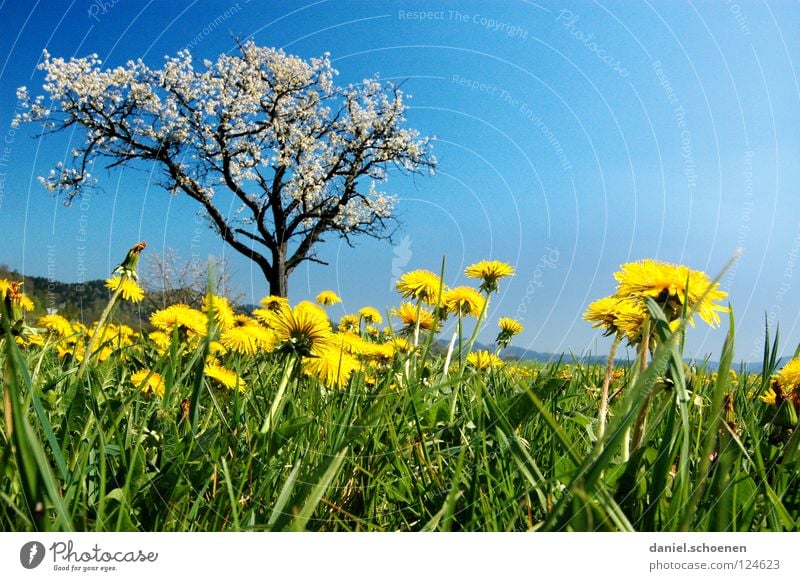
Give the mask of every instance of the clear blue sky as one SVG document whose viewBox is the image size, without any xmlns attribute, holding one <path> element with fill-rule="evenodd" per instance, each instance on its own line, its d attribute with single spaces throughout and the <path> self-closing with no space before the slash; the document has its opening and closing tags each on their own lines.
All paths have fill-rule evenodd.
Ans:
<svg viewBox="0 0 800 581">
<path fill-rule="evenodd" d="M 427 135 L 435 135 L 439 171 L 434 177 L 392 177 L 387 189 L 398 196 L 402 247 L 366 239 L 354 250 L 331 238 L 319 252 L 332 266 L 302 266 L 289 282 L 292 300 L 307 299 L 326 287 L 337 290 L 346 300 L 334 317 L 368 304 L 383 309 L 397 302 L 391 283 L 399 272 L 422 267 L 437 271 L 446 255 L 448 284 L 463 283 L 463 267 L 486 257 L 514 263 L 518 273 L 492 302 L 490 326 L 480 340 L 493 340 L 497 317 L 519 317 L 527 329 L 515 344 L 541 351 L 606 352 L 609 343 L 580 318 L 588 302 L 614 291 L 613 272 L 624 262 L 649 257 L 686 264 L 715 276 L 739 246 L 744 255 L 723 280 L 738 319 L 737 359 L 758 360 L 765 315 L 782 327 L 784 352 L 792 352 L 800 339 L 800 85 L 798 81 L 800 5 L 788 2 L 466 2 L 376 1 L 260 2 L 256 1 L 152 2 L 76 0 L 72 2 L 2 2 L 0 45 L 0 261 L 27 273 L 72 280 L 106 277 L 132 243 L 145 238 L 150 253 L 172 247 L 184 256 L 224 255 L 235 265 L 235 282 L 253 302 L 265 294 L 267 285 L 247 260 L 226 249 L 204 225 L 196 226 L 193 203 L 164 193 L 145 171 L 95 171 L 103 191 L 68 209 L 45 192 L 35 179 L 68 153 L 76 134 L 35 141 L 30 128 L 12 130 L 16 88 L 22 84 L 39 93 L 43 77 L 34 70 L 43 48 L 63 58 L 98 53 L 109 67 L 141 56 L 151 67 L 188 45 L 197 57 L 212 58 L 233 48 L 233 34 L 308 58 L 328 51 L 343 83 L 374 75 L 403 82 L 413 97 L 407 123 Z M 689 334 L 688 349 L 694 354 L 719 353 L 725 332 L 699 324 Z"/>
</svg>

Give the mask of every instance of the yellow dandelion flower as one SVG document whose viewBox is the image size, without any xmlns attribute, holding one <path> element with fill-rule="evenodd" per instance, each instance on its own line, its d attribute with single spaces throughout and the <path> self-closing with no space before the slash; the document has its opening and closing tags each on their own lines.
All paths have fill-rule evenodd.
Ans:
<svg viewBox="0 0 800 581">
<path fill-rule="evenodd" d="M 204 367 L 204 375 L 220 384 L 228 389 L 237 389 L 241 392 L 245 391 L 246 387 L 246 382 L 237 374 L 233 371 L 216 364 L 206 364 Z"/>
<path fill-rule="evenodd" d="M 381 332 L 377 327 L 373 325 L 366 325 L 365 332 L 367 336 L 373 339 L 379 339 Z"/>
<path fill-rule="evenodd" d="M 379 311 L 371 306 L 366 306 L 358 311 L 358 316 L 367 323 L 374 324 L 381 324 L 383 321 L 382 317 Z"/>
<path fill-rule="evenodd" d="M 99 362 L 104 362 L 111 358 L 115 353 L 113 349 L 107 345 L 103 345 L 100 349 L 96 349 L 93 353 Z"/>
<path fill-rule="evenodd" d="M 505 333 L 511 336 L 515 336 L 521 333 L 524 329 L 523 325 L 514 319 L 507 317 L 503 317 L 498 321 L 498 325 L 502 333 Z"/>
<path fill-rule="evenodd" d="M 127 338 L 133 337 L 137 333 L 129 326 L 124 324 L 116 325 L 116 333 Z"/>
<path fill-rule="evenodd" d="M 640 340 L 646 315 L 645 308 L 640 301 L 636 301 L 627 299 L 623 299 L 618 302 L 616 309 L 615 328 L 625 336 L 629 343 L 633 344 Z M 677 328 L 678 321 L 674 321 L 671 327 L 674 332 Z"/>
<path fill-rule="evenodd" d="M 522 366 L 518 365 L 512 365 L 504 367 L 504 371 L 507 376 L 513 379 L 519 379 L 526 380 L 534 377 L 533 370 L 527 367 Z"/>
<path fill-rule="evenodd" d="M 361 354 L 365 358 L 382 363 L 388 363 L 393 359 L 395 352 L 393 345 L 390 343 L 380 344 L 365 342 Z"/>
<path fill-rule="evenodd" d="M 583 317 L 587 321 L 593 323 L 592 327 L 604 327 L 608 333 L 612 333 L 616 331 L 615 324 L 617 309 L 617 305 L 621 299 L 614 296 L 609 296 L 596 300 L 589 305 Z"/>
<path fill-rule="evenodd" d="M 224 355 L 228 353 L 228 349 L 219 341 L 211 341 L 209 344 L 209 350 L 210 356 Z"/>
<path fill-rule="evenodd" d="M 220 342 L 227 350 L 246 355 L 255 355 L 258 351 L 258 342 L 257 332 L 254 328 L 246 326 L 235 326 L 221 333 Z"/>
<path fill-rule="evenodd" d="M 45 343 L 45 339 L 41 334 L 30 333 L 30 334 L 15 337 L 15 341 L 21 346 L 27 348 L 34 347 L 42 347 Z"/>
<path fill-rule="evenodd" d="M 499 320 L 498 324 L 500 328 L 500 332 L 495 342 L 501 347 L 507 347 L 513 337 L 522 332 L 523 326 L 517 321 L 508 317 L 504 317 Z"/>
<path fill-rule="evenodd" d="M 659 304 L 670 321 L 680 316 L 685 298 L 688 298 L 687 310 L 695 309 L 700 318 L 710 325 L 717 326 L 720 322 L 718 312 L 728 312 L 727 308 L 715 303 L 727 297 L 727 292 L 719 290 L 719 283 L 713 283 L 704 272 L 691 270 L 687 267 L 654 260 L 648 259 L 640 261 L 623 264 L 614 275 L 618 282 L 617 296 L 643 299 L 648 296 Z"/>
<path fill-rule="evenodd" d="M 305 356 L 318 349 L 330 339 L 332 332 L 331 326 L 326 314 L 320 307 L 307 301 L 302 301 L 292 309 L 287 309 L 281 312 L 274 322 L 274 329 L 277 342 L 284 348 Z"/>
<path fill-rule="evenodd" d="M 110 344 L 118 348 L 132 345 L 132 341 L 131 338 L 134 334 L 133 330 L 129 327 L 125 325 L 120 325 L 108 324 L 100 336 L 105 344 Z"/>
<path fill-rule="evenodd" d="M 130 379 L 132 384 L 146 394 L 148 393 L 152 393 L 159 397 L 163 397 L 165 390 L 165 384 L 162 376 L 158 373 L 146 369 L 135 372 Z"/>
<path fill-rule="evenodd" d="M 777 402 L 775 390 L 771 386 L 764 391 L 764 393 L 758 398 L 762 401 L 770 405 L 775 406 Z"/>
<path fill-rule="evenodd" d="M 394 352 L 399 353 L 406 354 L 411 352 L 413 348 L 410 342 L 406 339 L 402 337 L 395 337 L 390 340 L 388 344 L 391 345 Z"/>
<path fill-rule="evenodd" d="M 49 314 L 40 318 L 38 324 L 41 327 L 45 328 L 61 338 L 67 337 L 73 334 L 73 329 L 71 323 L 65 318 L 56 314 Z"/>
<path fill-rule="evenodd" d="M 443 300 L 443 304 L 446 310 L 454 314 L 467 315 L 478 318 L 484 307 L 485 299 L 478 291 L 473 288 L 465 286 L 460 286 L 449 290 L 444 295 Z"/>
<path fill-rule="evenodd" d="M 440 297 L 444 294 L 445 290 L 444 286 L 439 276 L 427 270 L 413 270 L 402 275 L 396 284 L 396 288 L 404 298 L 411 298 L 422 301 L 430 305 L 438 304 Z"/>
<path fill-rule="evenodd" d="M 493 292 L 497 290 L 497 281 L 506 277 L 515 275 L 514 269 L 510 264 L 495 260 L 484 260 L 469 266 L 465 269 L 464 273 L 466 277 L 482 280 L 481 290 L 488 293 Z"/>
<path fill-rule="evenodd" d="M 637 300 L 615 296 L 609 296 L 597 300 L 590 304 L 583 316 L 584 320 L 591 322 L 593 327 L 604 327 L 606 335 L 621 333 L 627 338 L 630 343 L 635 343 L 640 339 L 641 329 L 646 317 L 645 307 Z"/>
<path fill-rule="evenodd" d="M 342 351 L 351 354 L 362 354 L 369 349 L 370 344 L 358 335 L 351 333 L 335 333 L 330 336 L 328 343 L 331 347 L 335 347 Z"/>
<path fill-rule="evenodd" d="M 235 314 L 227 298 L 214 295 L 206 295 L 203 300 L 203 304 L 202 311 L 211 317 L 222 330 L 227 329 L 233 325 Z"/>
<path fill-rule="evenodd" d="M 770 405 L 774 405 L 778 406 L 782 405 L 787 406 L 783 412 L 788 416 L 780 419 L 780 422 L 787 424 L 787 427 L 793 427 L 797 424 L 796 412 L 800 410 L 800 387 L 796 387 L 789 389 L 785 389 L 778 380 L 775 380 L 770 387 L 768 387 L 759 399 Z"/>
<path fill-rule="evenodd" d="M 73 335 L 82 336 L 86 336 L 88 333 L 88 327 L 82 323 L 76 322 L 72 324 Z"/>
<path fill-rule="evenodd" d="M 712 326 L 720 326 L 720 318 L 718 313 L 727 313 L 731 309 L 716 303 L 728 297 L 728 293 L 719 289 L 719 283 L 712 283 L 708 276 L 702 271 L 690 271 L 688 293 L 690 302 L 689 307 L 695 309 L 697 314 L 703 321 Z M 708 293 L 703 299 L 702 297 L 708 289 Z"/>
<path fill-rule="evenodd" d="M 83 343 L 78 343 L 63 341 L 59 341 L 55 345 L 57 355 L 59 359 L 64 359 L 68 357 L 72 358 L 75 361 L 80 362 L 83 358 Z"/>
<path fill-rule="evenodd" d="M 190 335 L 205 336 L 207 332 L 208 317 L 203 313 L 184 304 L 175 304 L 161 310 L 157 311 L 151 315 L 150 321 L 153 326 L 161 330 L 171 333 L 176 329 L 187 332 Z"/>
<path fill-rule="evenodd" d="M 401 304 L 400 307 L 393 308 L 391 312 L 392 316 L 399 318 L 403 323 L 403 330 L 406 332 L 413 331 L 417 323 L 417 316 L 418 310 L 417 306 L 407 302 Z M 423 330 L 434 330 L 436 323 L 433 313 L 429 310 L 422 308 L 419 311 L 419 327 Z"/>
<path fill-rule="evenodd" d="M 317 378 L 329 388 L 340 388 L 345 386 L 354 372 L 361 368 L 358 360 L 347 352 L 334 347 L 328 347 L 315 352 L 315 356 L 306 358 L 303 363 L 303 370 L 306 374 Z"/>
<path fill-rule="evenodd" d="M 337 328 L 340 332 L 344 332 L 355 333 L 359 332 L 359 325 L 360 321 L 358 315 L 349 314 L 342 316 L 338 323 Z"/>
<path fill-rule="evenodd" d="M 316 295 L 316 302 L 322 305 L 328 306 L 343 302 L 341 299 L 334 291 L 329 290 L 325 290 Z"/>
<path fill-rule="evenodd" d="M 288 300 L 288 298 L 271 295 L 261 299 L 260 303 L 263 308 L 253 310 L 252 315 L 268 328 L 274 329 L 276 320 L 283 312 L 291 310 Z"/>
<path fill-rule="evenodd" d="M 289 303 L 287 298 L 273 295 L 270 295 L 261 299 L 260 303 L 263 308 L 275 312 L 279 312 L 289 307 Z"/>
<path fill-rule="evenodd" d="M 270 351 L 275 345 L 275 337 L 273 332 L 263 327 L 253 320 L 245 316 L 237 316 L 230 327 L 221 334 L 220 342 L 225 348 L 238 353 L 246 355 L 254 355 L 260 351 Z"/>
<path fill-rule="evenodd" d="M 618 295 L 623 296 L 650 297 L 661 301 L 674 297 L 681 302 L 685 293 L 689 272 L 688 267 L 647 259 L 640 261 L 623 264 L 614 275 L 618 282 Z"/>
<path fill-rule="evenodd" d="M 782 389 L 786 392 L 800 389 L 800 357 L 789 361 L 784 366 L 774 377 L 774 379 Z"/>
<path fill-rule="evenodd" d="M 160 354 L 164 354 L 169 350 L 171 343 L 171 336 L 166 333 L 162 331 L 153 331 L 148 334 L 148 338 L 156 347 L 157 352 Z"/>
<path fill-rule="evenodd" d="M 257 308 L 252 311 L 251 315 L 260 322 L 264 326 L 271 329 L 274 328 L 275 322 L 279 315 L 279 313 L 275 311 L 269 309 L 263 308 Z"/>
<path fill-rule="evenodd" d="M 144 291 L 135 280 L 125 277 L 114 277 L 106 280 L 105 287 L 114 292 L 121 288 L 121 296 L 123 299 L 133 303 L 137 303 L 142 301 L 144 297 Z"/>
<path fill-rule="evenodd" d="M 20 294 L 18 298 L 18 302 L 21 308 L 26 311 L 29 312 L 33 311 L 35 307 L 33 302 L 28 296 L 24 294 Z"/>
<path fill-rule="evenodd" d="M 503 361 L 493 353 L 483 350 L 478 350 L 467 355 L 467 363 L 475 368 L 479 370 L 484 370 L 490 368 L 498 368 L 504 365 Z"/>
<path fill-rule="evenodd" d="M 12 281 L 5 279 L 0 279 L 0 300 L 4 300 L 8 299 L 11 307 L 17 306 L 23 310 L 29 312 L 34 310 L 34 304 L 30 298 L 22 292 L 22 282 Z"/>
</svg>

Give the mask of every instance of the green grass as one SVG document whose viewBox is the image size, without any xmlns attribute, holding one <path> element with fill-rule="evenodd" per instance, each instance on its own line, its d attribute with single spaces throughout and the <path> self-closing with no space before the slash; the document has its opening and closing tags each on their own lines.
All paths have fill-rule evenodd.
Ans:
<svg viewBox="0 0 800 581">
<path fill-rule="evenodd" d="M 20 351 L 8 330 L 0 343 L 5 413 L 0 424 L 0 531 L 161 531 L 296 530 L 325 531 L 646 531 L 797 531 L 800 512 L 800 431 L 781 420 L 787 414 L 758 400 L 777 364 L 778 341 L 767 339 L 763 374 L 729 376 L 734 359 L 733 318 L 716 376 L 699 366 L 685 366 L 680 348 L 654 312 L 658 346 L 645 373 L 628 373 L 612 384 L 609 422 L 603 442 L 595 441 L 598 395 L 604 372 L 603 364 L 555 364 L 536 367 L 530 378 L 503 368 L 480 372 L 461 366 L 443 378 L 441 357 L 431 354 L 409 360 L 410 383 L 396 388 L 396 375 L 405 373 L 406 361 L 400 357 L 371 384 L 358 372 L 344 390 L 329 390 L 312 378 L 289 372 L 281 411 L 265 426 L 288 362 L 278 353 L 225 363 L 247 376 L 247 392 L 223 391 L 209 384 L 202 374 L 205 345 L 190 354 L 174 349 L 162 357 L 145 341 L 119 349 L 104 363 L 91 362 L 82 374 L 78 365 L 57 358 L 52 344 Z M 144 395 L 130 384 L 130 373 L 146 367 L 160 372 L 168 382 L 165 399 Z M 649 400 L 642 446 L 625 454 L 631 430 Z M 187 399 L 189 414 L 180 406 Z"/>
</svg>

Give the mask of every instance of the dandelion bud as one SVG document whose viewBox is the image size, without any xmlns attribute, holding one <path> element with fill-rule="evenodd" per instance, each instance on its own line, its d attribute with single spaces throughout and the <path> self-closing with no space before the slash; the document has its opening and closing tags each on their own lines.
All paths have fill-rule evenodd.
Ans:
<svg viewBox="0 0 800 581">
<path fill-rule="evenodd" d="M 138 266 L 139 257 L 141 253 L 147 246 L 145 241 L 141 241 L 132 247 L 128 252 L 123 262 L 114 269 L 112 273 L 123 275 L 123 274 L 134 280 L 138 280 L 138 275 L 136 271 Z"/>
</svg>

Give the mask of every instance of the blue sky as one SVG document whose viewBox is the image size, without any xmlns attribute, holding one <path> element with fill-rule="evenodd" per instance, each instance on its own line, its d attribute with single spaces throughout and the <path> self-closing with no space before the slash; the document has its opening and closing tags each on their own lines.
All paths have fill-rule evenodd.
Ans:
<svg viewBox="0 0 800 581">
<path fill-rule="evenodd" d="M 800 340 L 800 170 L 800 84 L 798 78 L 800 11 L 796 3 L 676 2 L 307 2 L 148 2 L 78 1 L 70 2 L 3 2 L 0 6 L 0 195 L 0 261 L 27 273 L 73 280 L 105 277 L 135 241 L 147 239 L 149 253 L 173 248 L 185 257 L 226 256 L 234 265 L 236 285 L 254 302 L 267 292 L 259 270 L 228 249 L 196 217 L 191 201 L 167 195 L 146 171 L 94 171 L 102 190 L 68 208 L 45 192 L 35 179 L 68 153 L 79 134 L 34 140 L 32 128 L 11 129 L 17 86 L 26 85 L 38 94 L 43 78 L 34 69 L 44 47 L 55 56 L 71 57 L 97 53 L 109 67 L 140 57 L 152 67 L 186 46 L 199 58 L 212 58 L 233 48 L 233 35 L 309 58 L 329 51 L 342 84 L 379 74 L 382 79 L 400 81 L 412 98 L 407 124 L 436 139 L 437 175 L 429 177 L 392 176 L 386 188 L 397 196 L 402 227 L 395 244 L 364 239 L 354 250 L 331 237 L 319 251 L 332 266 L 301 266 L 290 280 L 290 297 L 298 301 L 330 287 L 345 297 L 334 317 L 370 304 L 383 309 L 397 302 L 391 283 L 401 271 L 424 267 L 438 272 L 445 255 L 448 284 L 464 283 L 463 268 L 484 257 L 514 263 L 517 273 L 491 302 L 490 325 L 480 340 L 492 340 L 497 317 L 518 317 L 527 328 L 515 344 L 539 351 L 606 352 L 609 343 L 580 318 L 588 302 L 614 291 L 613 272 L 624 262 L 650 257 L 685 264 L 715 276 L 740 247 L 743 255 L 722 280 L 737 317 L 737 359 L 758 359 L 765 317 L 781 325 L 784 352 L 791 352 Z M 701 323 L 689 333 L 689 352 L 699 355 L 720 351 L 725 329 L 712 330 Z"/>
</svg>

